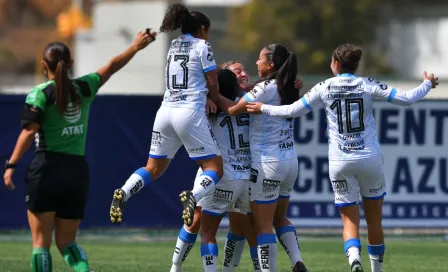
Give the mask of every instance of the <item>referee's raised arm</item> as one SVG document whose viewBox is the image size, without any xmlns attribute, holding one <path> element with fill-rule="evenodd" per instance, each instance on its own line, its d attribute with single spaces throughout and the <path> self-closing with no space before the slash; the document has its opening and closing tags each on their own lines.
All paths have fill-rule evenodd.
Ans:
<svg viewBox="0 0 448 272">
<path fill-rule="evenodd" d="M 124 67 L 135 55 L 139 51 L 143 49 L 147 46 L 154 41 L 157 34 L 156 32 L 152 32 L 148 28 L 145 32 L 139 31 L 139 32 L 130 47 L 123 52 L 119 55 L 113 58 L 104 66 L 100 68 L 97 72 L 101 78 L 101 85 L 108 81 L 110 77 Z"/>
</svg>

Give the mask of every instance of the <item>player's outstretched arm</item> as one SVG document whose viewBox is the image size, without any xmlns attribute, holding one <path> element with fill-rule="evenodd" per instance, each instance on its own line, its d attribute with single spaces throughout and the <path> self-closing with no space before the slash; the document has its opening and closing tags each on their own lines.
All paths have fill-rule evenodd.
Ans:
<svg viewBox="0 0 448 272">
<path fill-rule="evenodd" d="M 253 103 L 249 103 L 246 107 L 248 112 L 257 114 L 264 113 L 273 116 L 283 117 L 288 118 L 293 118 L 302 116 L 310 112 L 312 110 L 308 108 L 301 99 L 289 105 L 277 106 L 269 105 L 257 102 Z"/>
<path fill-rule="evenodd" d="M 146 31 L 139 31 L 134 40 L 132 44 L 123 52 L 119 55 L 113 58 L 104 66 L 100 68 L 97 72 L 101 78 L 101 85 L 108 81 L 110 77 L 124 67 L 135 55 L 139 51 L 147 47 L 150 43 L 154 41 L 157 34 L 156 32 L 151 32 L 151 29 L 147 29 Z"/>
<path fill-rule="evenodd" d="M 321 102 L 319 91 L 319 85 L 315 85 L 308 93 L 306 93 L 303 97 L 297 101 L 289 105 L 276 106 L 272 105 L 263 104 L 259 102 L 251 102 L 246 106 L 249 113 L 253 113 L 257 114 L 263 113 L 275 116 L 289 118 L 294 118 L 302 116 L 312 111 L 313 107 Z"/>
<path fill-rule="evenodd" d="M 397 89 L 386 85 L 386 84 L 376 81 L 372 86 L 375 97 L 384 100 L 386 100 L 391 103 L 402 106 L 409 106 L 425 97 L 433 87 L 434 89 L 438 84 L 438 77 L 435 77 L 434 74 L 427 75 L 426 70 L 423 74 L 423 82 L 417 87 L 411 90 L 407 91 L 397 91 Z M 373 78 L 369 80 L 373 82 Z"/>
<path fill-rule="evenodd" d="M 403 106 L 409 106 L 425 97 L 433 87 L 435 89 L 438 84 L 438 77 L 435 77 L 432 73 L 428 76 L 425 70 L 423 74 L 423 83 L 419 86 L 409 91 L 401 92 L 396 92 L 391 102 L 391 103 Z"/>
</svg>

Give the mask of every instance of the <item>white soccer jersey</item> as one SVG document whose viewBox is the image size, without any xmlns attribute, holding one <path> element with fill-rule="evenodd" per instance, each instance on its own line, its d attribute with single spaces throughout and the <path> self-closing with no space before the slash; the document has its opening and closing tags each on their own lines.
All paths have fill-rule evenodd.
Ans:
<svg viewBox="0 0 448 272">
<path fill-rule="evenodd" d="M 250 145 L 252 161 L 255 162 L 262 162 L 281 161 L 297 157 L 293 140 L 293 122 L 292 118 L 277 117 L 264 114 L 252 114 L 250 118 Z M 271 105 L 281 105 L 281 99 L 277 90 L 277 86 L 274 80 L 269 80 L 257 84 L 253 89 L 244 96 L 244 99 L 248 102 L 259 102 Z"/>
<path fill-rule="evenodd" d="M 250 176 L 250 170 L 251 156 L 249 142 L 249 114 L 243 114 L 236 116 L 231 116 L 222 112 L 218 114 L 217 119 L 211 122 L 212 130 L 217 142 L 222 155 L 224 173 L 222 179 L 223 180 L 248 180 Z"/>
<path fill-rule="evenodd" d="M 313 107 L 322 102 L 325 107 L 328 125 L 329 141 L 329 160 L 356 160 L 356 159 L 373 157 L 381 154 L 380 147 L 376 135 L 376 129 L 372 106 L 375 99 L 386 100 L 389 102 L 400 105 L 409 105 L 423 98 L 431 90 L 431 83 L 428 79 L 418 87 L 408 92 L 399 92 L 394 88 L 374 79 L 358 77 L 350 74 L 342 74 L 327 80 L 316 85 L 301 99 L 290 105 L 278 107 L 273 107 L 269 105 L 262 105 L 262 112 L 275 116 L 292 117 L 299 117 L 311 111 Z"/>
<path fill-rule="evenodd" d="M 182 107 L 205 111 L 205 105 L 208 92 L 206 79 L 204 73 L 211 71 L 217 68 L 210 44 L 206 41 L 201 39 L 195 38 L 189 34 L 184 34 L 173 40 L 169 49 L 167 57 L 167 63 L 165 71 L 165 80 L 166 90 L 162 104 L 171 107 Z"/>
</svg>

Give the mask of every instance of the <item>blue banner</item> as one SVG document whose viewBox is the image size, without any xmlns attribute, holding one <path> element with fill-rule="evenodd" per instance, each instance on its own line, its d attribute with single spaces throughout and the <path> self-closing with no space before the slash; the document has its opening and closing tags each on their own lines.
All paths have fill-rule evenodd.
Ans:
<svg viewBox="0 0 448 272">
<path fill-rule="evenodd" d="M 384 158 L 387 193 L 384 210 L 384 226 L 389 227 L 448 227 L 448 101 L 424 101 L 409 107 L 400 107 L 385 103 L 375 104 L 376 127 Z M 161 102 L 161 97 L 149 96 L 107 96 L 97 96 L 91 110 L 86 157 L 91 169 L 91 181 L 90 194 L 82 227 L 110 227 L 109 209 L 114 189 L 121 187 L 134 170 L 146 164 L 149 149 L 154 118 Z M 299 166 L 299 176 L 294 186 L 289 212 L 289 216 L 296 226 L 340 226 L 339 212 L 333 205 L 334 198 L 328 176 L 328 151 L 327 124 L 324 109 L 318 108 L 306 116 L 295 120 L 294 136 Z M 183 190 L 192 188 L 197 167 L 182 147 L 166 172 L 160 179 L 146 187 L 128 202 L 124 215 L 123 227 L 178 228 L 182 224 L 181 215 L 181 206 L 177 195 Z M 33 155 L 31 149 L 21 161 L 14 177 L 16 191 L 8 191 L 4 186 L 0 186 L 0 204 L 2 208 L 1 229 L 27 228 L 24 175 Z M 0 153 L 0 162 L 10 157 L 20 130 L 20 113 L 26 96 L 12 95 L 1 95 L 0 100 L 0 113 L 2 127 Z"/>
</svg>

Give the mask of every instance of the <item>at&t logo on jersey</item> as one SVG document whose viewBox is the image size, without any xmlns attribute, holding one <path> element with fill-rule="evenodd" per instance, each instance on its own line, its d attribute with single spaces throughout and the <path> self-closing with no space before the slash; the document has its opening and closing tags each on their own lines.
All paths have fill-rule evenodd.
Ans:
<svg viewBox="0 0 448 272">
<path fill-rule="evenodd" d="M 78 123 L 81 118 L 82 112 L 79 106 L 80 105 L 76 105 L 71 102 L 70 101 L 67 105 L 66 109 L 63 114 L 63 119 L 64 117 L 65 121 L 71 124 Z M 72 126 L 64 127 L 62 131 L 62 136 L 73 135 L 79 135 L 84 133 L 83 126 L 85 125 L 74 125 L 76 126 Z"/>
<path fill-rule="evenodd" d="M 81 116 L 82 113 L 80 108 L 79 105 L 76 105 L 71 102 L 69 104 L 68 102 L 66 109 L 63 114 L 64 119 L 69 123 L 74 124 L 72 123 L 76 123 L 80 120 Z"/>
</svg>

